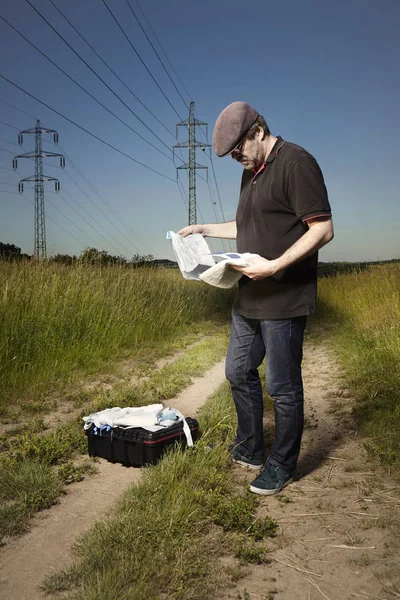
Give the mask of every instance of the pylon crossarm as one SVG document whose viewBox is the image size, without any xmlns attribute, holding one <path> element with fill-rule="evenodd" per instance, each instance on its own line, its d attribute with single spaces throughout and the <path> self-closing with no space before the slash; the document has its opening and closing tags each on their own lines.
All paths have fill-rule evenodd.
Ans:
<svg viewBox="0 0 400 600">
<path fill-rule="evenodd" d="M 62 157 L 63 155 L 59 153 L 55 153 L 44 151 L 43 150 L 40 154 L 36 154 L 35 151 L 34 151 L 23 154 L 14 156 L 16 157 L 14 158 L 30 158 L 51 157 Z"/>
<path fill-rule="evenodd" d="M 192 147 L 201 147 L 203 148 L 212 146 L 210 144 L 204 143 L 197 141 L 190 143 L 191 148 Z M 185 141 L 187 142 L 182 142 L 175 145 L 172 147 L 180 148 L 189 147 L 189 141 Z"/>
<path fill-rule="evenodd" d="M 53 177 L 49 177 L 44 175 L 40 178 L 36 178 L 35 176 L 28 177 L 20 180 L 20 182 L 32 182 L 51 181 L 58 181 L 58 179 Z"/>
<path fill-rule="evenodd" d="M 37 127 L 33 128 L 19 132 L 22 134 L 27 134 L 46 133 L 58 133 L 56 132 L 58 131 L 54 130 L 40 127 Z"/>
</svg>

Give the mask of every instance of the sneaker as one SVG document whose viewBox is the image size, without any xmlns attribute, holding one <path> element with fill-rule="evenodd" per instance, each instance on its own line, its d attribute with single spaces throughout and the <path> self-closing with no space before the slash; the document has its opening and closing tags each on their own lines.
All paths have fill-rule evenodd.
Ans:
<svg viewBox="0 0 400 600">
<path fill-rule="evenodd" d="M 251 459 L 246 456 L 241 454 L 237 450 L 232 453 L 232 460 L 234 463 L 252 470 L 260 470 L 263 465 L 263 459 L 251 458 Z"/>
<path fill-rule="evenodd" d="M 293 481 L 293 474 L 286 471 L 274 465 L 267 463 L 265 468 L 255 480 L 251 482 L 250 487 L 251 492 L 262 495 L 273 495 L 279 493 L 282 489 Z"/>
</svg>

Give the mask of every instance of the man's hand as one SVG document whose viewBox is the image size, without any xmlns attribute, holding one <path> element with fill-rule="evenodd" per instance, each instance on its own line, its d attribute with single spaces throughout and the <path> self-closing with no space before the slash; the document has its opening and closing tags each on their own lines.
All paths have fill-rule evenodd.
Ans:
<svg viewBox="0 0 400 600">
<path fill-rule="evenodd" d="M 177 232 L 181 236 L 185 237 L 192 234 L 197 234 L 197 233 L 201 234 L 204 236 L 208 235 L 207 234 L 207 226 L 202 224 L 198 224 L 194 225 L 190 225 L 183 228 Z"/>
<path fill-rule="evenodd" d="M 231 267 L 240 272 L 248 277 L 253 280 L 260 280 L 273 275 L 278 271 L 277 265 L 275 260 L 268 260 L 258 255 L 254 255 L 246 259 L 249 264 L 246 266 L 239 266 L 232 264 Z"/>
<path fill-rule="evenodd" d="M 192 234 L 200 234 L 206 237 L 210 237 L 230 239 L 235 239 L 237 231 L 236 230 L 236 221 L 231 221 L 229 222 L 220 223 L 212 224 L 202 224 L 190 225 L 180 229 L 177 233 L 182 236 L 185 237 Z"/>
</svg>

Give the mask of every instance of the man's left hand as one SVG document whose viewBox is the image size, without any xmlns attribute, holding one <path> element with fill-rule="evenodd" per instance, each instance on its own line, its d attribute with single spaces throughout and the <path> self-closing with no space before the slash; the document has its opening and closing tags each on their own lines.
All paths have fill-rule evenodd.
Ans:
<svg viewBox="0 0 400 600">
<path fill-rule="evenodd" d="M 248 277 L 253 280 L 260 280 L 268 277 L 274 275 L 278 271 L 277 264 L 277 260 L 268 260 L 258 255 L 254 255 L 254 256 L 247 258 L 248 266 L 240 266 L 232 264 L 231 267 L 240 272 Z"/>
</svg>

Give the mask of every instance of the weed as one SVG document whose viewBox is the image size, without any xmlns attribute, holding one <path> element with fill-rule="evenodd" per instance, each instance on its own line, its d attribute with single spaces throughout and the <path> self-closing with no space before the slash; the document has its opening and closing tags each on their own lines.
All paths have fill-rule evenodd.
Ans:
<svg viewBox="0 0 400 600">
<path fill-rule="evenodd" d="M 57 471 L 58 478 L 65 484 L 69 484 L 75 482 L 82 481 L 87 474 L 91 475 L 97 472 L 97 469 L 92 461 L 87 461 L 83 464 L 79 465 L 75 465 L 72 461 L 68 461 L 68 462 L 60 466 Z"/>
<path fill-rule="evenodd" d="M 57 428 L 48 435 L 32 434 L 28 432 L 22 434 L 11 441 L 10 449 L 6 456 L 3 460 L 12 460 L 15 462 L 20 462 L 27 459 L 34 460 L 39 460 L 46 464 L 51 465 L 58 464 L 69 458 L 75 453 L 81 453 L 85 452 L 87 443 L 81 428 L 75 422 L 71 422 Z"/>
<path fill-rule="evenodd" d="M 283 504 L 285 504 L 292 503 L 293 501 L 292 499 L 286 496 L 283 495 L 278 497 L 278 501 Z"/>
<path fill-rule="evenodd" d="M 275 521 L 268 517 L 260 519 L 254 517 L 254 511 L 259 502 L 259 499 L 247 492 L 241 496 L 233 497 L 225 496 L 218 491 L 211 496 L 210 506 L 212 518 L 216 524 L 221 526 L 227 531 L 234 531 L 240 533 L 246 533 L 256 540 L 260 540 L 267 536 L 271 537 L 275 535 L 277 529 L 277 525 Z"/>
<path fill-rule="evenodd" d="M 370 555 L 366 553 L 362 553 L 360 557 L 359 558 L 349 559 L 349 563 L 352 565 L 357 566 L 368 566 L 373 563 L 373 559 Z"/>
<path fill-rule="evenodd" d="M 261 564 L 268 562 L 265 556 L 265 548 L 254 545 L 249 545 L 241 540 L 237 546 L 235 552 L 235 557 L 243 563 Z"/>
</svg>

